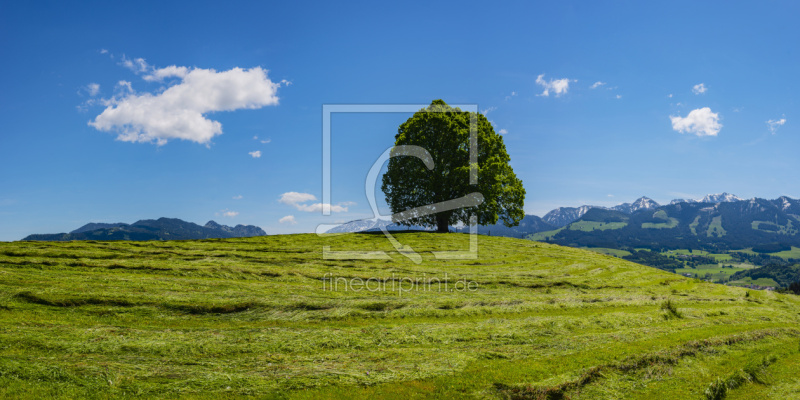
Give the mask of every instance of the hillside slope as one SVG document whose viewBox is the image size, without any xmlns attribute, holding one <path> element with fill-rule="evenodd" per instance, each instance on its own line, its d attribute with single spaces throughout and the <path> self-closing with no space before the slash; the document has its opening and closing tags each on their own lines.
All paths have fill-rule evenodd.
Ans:
<svg viewBox="0 0 800 400">
<path fill-rule="evenodd" d="M 0 242 L 0 398 L 84 397 L 233 398 L 242 396 L 300 398 L 539 398 L 567 396 L 573 399 L 652 398 L 702 398 L 703 392 L 740 370 L 743 377 L 771 376 L 769 388 L 743 379 L 728 395 L 763 398 L 790 398 L 800 390 L 795 368 L 800 359 L 798 351 L 800 297 L 704 283 L 588 251 L 517 239 L 479 237 L 479 260 L 436 260 L 431 252 L 469 248 L 467 234 L 399 233 L 397 239 L 423 255 L 419 265 L 394 252 L 388 259 L 358 260 L 323 259 L 323 245 L 334 251 L 393 251 L 392 245 L 382 235 L 352 234 L 334 236 L 288 235 L 236 239 L 153 242 Z M 463 279 L 469 290 L 452 290 Z M 447 292 L 437 284 L 447 279 Z"/>
</svg>

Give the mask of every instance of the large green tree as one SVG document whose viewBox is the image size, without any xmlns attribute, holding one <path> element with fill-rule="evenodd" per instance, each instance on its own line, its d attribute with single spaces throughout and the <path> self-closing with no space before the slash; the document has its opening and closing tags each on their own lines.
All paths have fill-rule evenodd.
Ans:
<svg viewBox="0 0 800 400">
<path fill-rule="evenodd" d="M 510 159 L 501 136 L 495 132 L 490 122 L 482 114 L 467 112 L 449 106 L 442 100 L 434 100 L 430 106 L 417 112 L 399 127 L 395 142 L 396 150 L 417 146 L 426 149 L 432 159 L 432 165 L 419 156 L 402 156 L 403 152 L 393 154 L 382 180 L 382 188 L 389 206 L 395 215 L 394 221 L 404 225 L 436 226 L 438 232 L 447 232 L 450 225 L 462 222 L 469 225 L 471 216 L 477 217 L 477 223 L 481 225 L 496 224 L 499 218 L 507 227 L 516 226 L 524 216 L 523 209 L 525 190 L 509 164 Z M 482 196 L 482 200 L 462 202 L 471 206 L 452 209 L 452 199 L 475 199 Z M 477 144 L 477 163 L 470 164 L 470 146 Z M 470 144 L 470 127 L 476 129 L 477 142 Z M 472 168 L 477 175 L 477 184 L 470 184 L 470 172 Z M 427 206 L 427 212 L 414 212 L 419 209 Z M 397 213 L 405 213 L 400 218 Z"/>
</svg>

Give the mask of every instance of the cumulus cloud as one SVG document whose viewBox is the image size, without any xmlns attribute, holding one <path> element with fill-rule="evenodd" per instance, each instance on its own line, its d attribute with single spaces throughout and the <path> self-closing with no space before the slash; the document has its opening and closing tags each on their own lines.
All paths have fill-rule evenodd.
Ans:
<svg viewBox="0 0 800 400">
<path fill-rule="evenodd" d="M 552 79 L 548 81 L 544 81 L 544 74 L 540 74 L 536 79 L 536 83 L 543 87 L 543 92 L 539 96 L 549 97 L 551 90 L 557 97 L 568 92 L 569 87 L 570 79 Z M 573 82 L 577 82 L 577 80 L 572 80 Z"/>
<path fill-rule="evenodd" d="M 670 116 L 673 130 L 683 133 L 690 133 L 699 137 L 704 136 L 717 136 L 718 132 L 721 130 L 722 126 L 719 122 L 719 117 L 718 113 L 713 113 L 708 106 L 707 107 L 693 110 L 685 117 L 675 116 Z"/>
<path fill-rule="evenodd" d="M 232 199 L 237 200 L 239 200 L 243 198 L 243 196 L 241 195 L 235 195 L 237 196 L 233 196 Z"/>
<path fill-rule="evenodd" d="M 355 203 L 349 202 L 340 203 L 337 205 L 333 205 L 325 203 L 318 203 L 304 204 L 304 203 L 317 200 L 316 196 L 308 193 L 288 192 L 281 195 L 279 202 L 292 206 L 301 211 L 310 212 L 318 212 L 324 210 L 332 212 L 348 212 L 348 206 L 356 204 Z"/>
<path fill-rule="evenodd" d="M 497 132 L 501 135 L 504 135 L 508 133 L 509 132 L 505 129 L 501 129 Z"/>
<path fill-rule="evenodd" d="M 497 109 L 497 107 L 493 106 L 490 107 L 486 109 L 481 111 L 481 115 L 482 114 L 485 116 L 489 114 L 491 112 Z"/>
<path fill-rule="evenodd" d="M 261 151 L 260 151 L 256 150 L 258 151 L 254 151 L 247 153 L 254 158 L 260 158 L 262 154 L 261 155 Z"/>
<path fill-rule="evenodd" d="M 701 84 L 694 85 L 692 89 L 693 93 L 697 95 L 705 93 L 707 91 L 707 87 L 705 87 L 704 83 L 699 83 Z"/>
<path fill-rule="evenodd" d="M 231 217 L 229 218 L 235 217 L 239 215 L 239 212 L 235 211 L 231 211 L 226 209 L 219 212 L 217 215 L 221 215 L 225 217 Z"/>
<path fill-rule="evenodd" d="M 786 118 L 782 118 L 777 120 L 771 120 L 773 119 L 766 121 L 766 122 L 770 131 L 773 135 L 777 132 L 778 129 L 786 123 Z"/>
<path fill-rule="evenodd" d="M 142 59 L 124 59 L 121 64 L 138 73 L 145 73 L 143 79 L 150 81 L 160 81 L 166 78 L 175 78 L 164 91 L 153 93 L 136 93 L 128 81 L 119 81 L 117 96 L 103 101 L 107 108 L 88 125 L 102 131 L 116 131 L 118 140 L 130 142 L 147 142 L 163 145 L 174 138 L 206 144 L 215 136 L 222 134 L 222 124 L 206 117 L 207 113 L 243 109 L 256 109 L 266 106 L 278 104 L 277 90 L 283 84 L 272 82 L 267 76 L 267 71 L 259 67 L 247 69 L 235 68 L 226 71 L 172 66 L 155 70 Z"/>
<path fill-rule="evenodd" d="M 590 86 L 590 89 L 595 89 L 607 84 L 606 82 L 598 81 L 596 82 Z"/>
<path fill-rule="evenodd" d="M 282 194 L 279 200 L 281 203 L 294 206 L 295 204 L 300 203 L 317 200 L 317 198 L 312 194 L 306 193 L 292 192 L 288 192 Z"/>
<path fill-rule="evenodd" d="M 622 95 L 619 95 L 619 94 L 614 97 L 617 99 L 621 99 L 622 97 Z"/>
<path fill-rule="evenodd" d="M 279 219 L 279 223 L 283 224 L 287 223 L 293 225 L 298 223 L 293 215 L 288 215 Z"/>
</svg>

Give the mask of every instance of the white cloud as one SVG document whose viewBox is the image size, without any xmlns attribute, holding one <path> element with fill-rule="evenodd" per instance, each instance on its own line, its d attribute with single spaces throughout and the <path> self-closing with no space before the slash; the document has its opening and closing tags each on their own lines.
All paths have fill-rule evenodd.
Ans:
<svg viewBox="0 0 800 400">
<path fill-rule="evenodd" d="M 86 90 L 89 95 L 91 96 L 95 96 L 99 93 L 100 87 L 100 85 L 96 83 L 91 83 L 86 86 Z"/>
<path fill-rule="evenodd" d="M 100 54 L 107 54 L 108 52 L 108 50 L 106 49 L 100 49 Z"/>
<path fill-rule="evenodd" d="M 622 96 L 618 94 L 618 95 L 615 96 L 616 99 L 621 99 L 622 97 Z"/>
<path fill-rule="evenodd" d="M 314 203 L 312 204 L 296 204 L 294 205 L 298 210 L 308 212 L 319 212 L 325 210 L 329 210 L 329 212 L 347 212 L 349 208 L 344 206 L 338 205 L 333 205 L 325 203 Z"/>
<path fill-rule="evenodd" d="M 120 80 L 115 87 L 117 91 L 121 92 L 123 95 L 130 94 L 134 93 L 131 82 L 123 80 Z M 106 100 L 106 105 L 112 105 L 115 103 L 116 99 L 113 98 Z"/>
<path fill-rule="evenodd" d="M 281 195 L 279 202 L 292 206 L 301 211 L 310 212 L 318 212 L 324 210 L 328 210 L 331 212 L 348 212 L 348 206 L 353 205 L 356 203 L 350 202 L 339 203 L 338 205 L 334 205 L 323 203 L 301 204 L 311 201 L 317 200 L 316 196 L 308 193 L 288 192 Z"/>
<path fill-rule="evenodd" d="M 174 77 L 184 78 L 189 74 L 190 70 L 186 67 L 181 66 L 179 67 L 174 65 L 163 68 L 153 70 L 147 75 L 143 76 L 143 79 L 150 82 L 155 81 L 161 81 L 165 78 Z"/>
<path fill-rule="evenodd" d="M 241 195 L 235 195 L 237 196 L 233 196 L 232 199 L 237 200 L 239 200 L 243 198 L 243 196 Z"/>
<path fill-rule="evenodd" d="M 138 74 L 139 73 L 147 72 L 151 68 L 147 62 L 143 58 L 129 59 L 123 54 L 121 63 L 119 64 L 129 69 Z"/>
<path fill-rule="evenodd" d="M 278 201 L 282 203 L 293 206 L 300 203 L 317 200 L 317 198 L 312 194 L 306 193 L 292 192 L 282 193 L 280 200 Z"/>
<path fill-rule="evenodd" d="M 254 151 L 247 153 L 254 158 L 260 158 L 262 154 L 261 155 L 261 151 L 260 151 L 256 150 L 258 151 Z"/>
<path fill-rule="evenodd" d="M 481 111 L 481 115 L 482 114 L 485 116 L 489 114 L 491 112 L 497 109 L 497 107 L 493 106 L 490 107 L 486 109 Z"/>
<path fill-rule="evenodd" d="M 773 135 L 777 132 L 778 129 L 786 123 L 786 118 L 782 118 L 778 120 L 770 120 L 766 121 L 770 131 Z"/>
<path fill-rule="evenodd" d="M 598 81 L 596 82 L 590 86 L 590 89 L 595 89 L 599 87 L 607 84 L 606 82 Z"/>
<path fill-rule="evenodd" d="M 673 130 L 683 133 L 689 133 L 694 134 L 699 137 L 704 136 L 717 136 L 718 132 L 721 130 L 722 126 L 719 122 L 719 117 L 718 113 L 713 113 L 708 107 L 692 110 L 686 117 L 674 116 L 670 116 Z"/>
<path fill-rule="evenodd" d="M 268 144 L 271 143 L 271 139 L 263 139 L 265 140 L 260 140 L 260 143 L 264 144 Z"/>
<path fill-rule="evenodd" d="M 707 91 L 707 87 L 705 87 L 704 83 L 699 83 L 701 84 L 694 85 L 692 89 L 693 93 L 697 95 L 705 93 Z"/>
<path fill-rule="evenodd" d="M 508 133 L 509 132 L 505 129 L 501 129 L 497 132 L 501 135 L 504 135 Z"/>
<path fill-rule="evenodd" d="M 288 215 L 279 219 L 279 223 L 283 224 L 286 223 L 292 224 L 293 225 L 298 223 L 293 215 Z"/>
<path fill-rule="evenodd" d="M 181 79 L 159 93 L 135 93 L 128 81 L 120 81 L 118 87 L 128 88 L 126 92 L 105 101 L 107 108 L 88 125 L 102 131 L 116 131 L 118 140 L 132 142 L 148 142 L 162 145 L 174 138 L 206 144 L 216 135 L 222 134 L 222 125 L 217 121 L 208 119 L 204 114 L 221 111 L 232 111 L 240 109 L 257 109 L 265 106 L 278 104 L 277 89 L 282 85 L 268 79 L 266 70 L 259 67 L 248 69 L 236 68 L 220 72 L 213 69 L 188 68 L 175 66 L 154 70 L 142 59 L 131 60 L 126 58 L 121 64 L 138 72 L 148 72 L 144 79 L 156 80 L 174 76 Z"/>
<path fill-rule="evenodd" d="M 239 212 L 236 211 L 222 210 L 221 213 L 222 216 L 227 217 L 231 217 L 229 218 L 235 217 L 239 215 Z"/>
<path fill-rule="evenodd" d="M 553 91 L 557 97 L 568 92 L 570 80 L 566 78 L 562 79 L 552 79 L 546 82 L 543 78 L 545 74 L 542 74 L 537 77 L 536 82 L 537 84 L 541 85 L 544 89 L 542 93 L 538 96 L 544 96 L 546 97 L 550 95 L 550 91 Z M 572 80 L 573 82 L 577 82 L 577 80 Z"/>
<path fill-rule="evenodd" d="M 517 92 L 516 91 L 512 91 L 510 94 L 510 95 L 505 96 L 505 100 L 507 101 L 511 99 L 513 97 L 517 96 Z"/>
<path fill-rule="evenodd" d="M 669 95 L 666 97 L 671 98 L 673 97 L 673 94 L 667 94 Z"/>
</svg>

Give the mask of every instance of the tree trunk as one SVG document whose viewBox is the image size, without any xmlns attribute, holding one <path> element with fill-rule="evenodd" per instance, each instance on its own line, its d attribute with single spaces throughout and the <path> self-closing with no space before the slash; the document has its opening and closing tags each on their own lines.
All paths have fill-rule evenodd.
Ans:
<svg viewBox="0 0 800 400">
<path fill-rule="evenodd" d="M 436 216 L 437 220 L 437 232 L 440 233 L 448 233 L 449 231 L 448 217 L 449 216 L 440 214 Z"/>
</svg>

